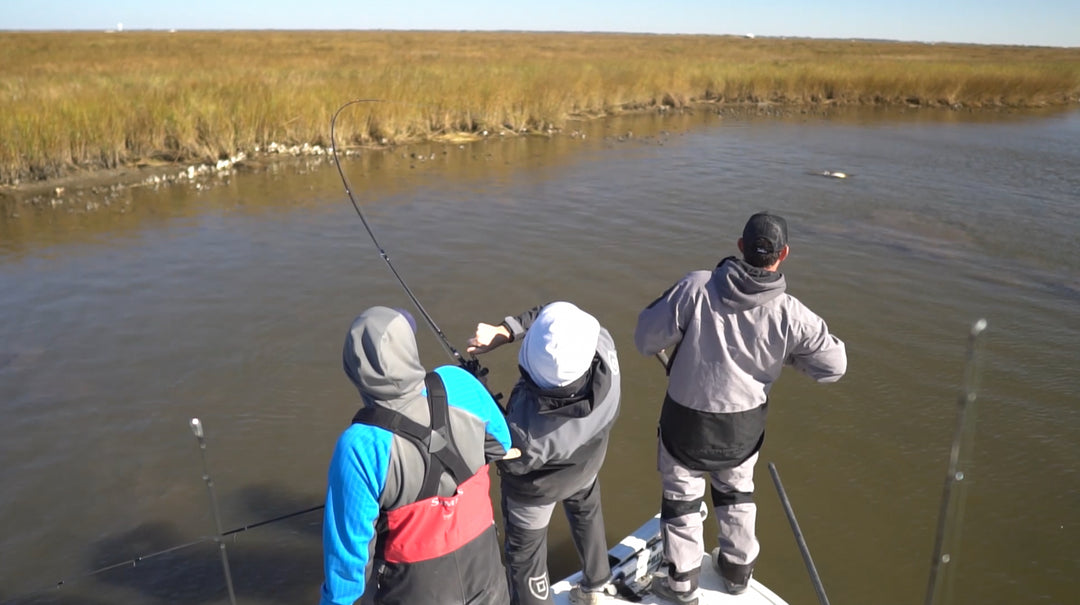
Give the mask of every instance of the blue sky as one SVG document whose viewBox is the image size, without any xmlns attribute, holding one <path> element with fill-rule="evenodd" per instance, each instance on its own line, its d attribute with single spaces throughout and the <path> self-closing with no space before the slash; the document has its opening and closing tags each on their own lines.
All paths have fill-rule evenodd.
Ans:
<svg viewBox="0 0 1080 605">
<path fill-rule="evenodd" d="M 664 33 L 742 34 L 823 38 L 857 38 L 1080 47 L 1080 0 L 892 0 L 884 3 L 871 0 L 500 0 L 320 0 L 305 2 L 278 0 L 181 0 L 177 3 L 153 0 L 0 0 L 0 30 L 115 29 L 121 22 L 125 29 L 423 29 L 454 30 L 604 31 Z"/>
</svg>

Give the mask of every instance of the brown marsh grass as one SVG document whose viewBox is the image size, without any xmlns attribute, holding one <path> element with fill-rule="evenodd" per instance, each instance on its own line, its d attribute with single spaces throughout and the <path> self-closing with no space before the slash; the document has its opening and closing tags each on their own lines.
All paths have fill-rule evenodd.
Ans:
<svg viewBox="0 0 1080 605">
<path fill-rule="evenodd" d="M 807 105 L 880 104 L 962 107 L 1033 107 L 1080 102 L 1080 49 L 706 36 L 497 32 L 248 32 L 0 33 L 0 184 L 57 177 L 78 170 L 117 167 L 141 162 L 211 161 L 271 143 L 329 145 L 329 118 L 347 99 L 376 98 L 391 102 L 351 109 L 337 121 L 338 145 L 382 144 L 488 130 L 545 131 L 563 126 L 568 119 L 656 107 L 682 107 L 698 103 Z"/>
</svg>

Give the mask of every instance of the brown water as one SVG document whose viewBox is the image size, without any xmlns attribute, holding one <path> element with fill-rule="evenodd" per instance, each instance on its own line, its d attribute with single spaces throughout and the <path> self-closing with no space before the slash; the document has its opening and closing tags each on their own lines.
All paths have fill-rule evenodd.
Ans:
<svg viewBox="0 0 1080 605">
<path fill-rule="evenodd" d="M 600 317 L 620 349 L 625 398 L 602 478 L 609 538 L 615 541 L 658 510 L 654 430 L 665 381 L 657 363 L 634 352 L 631 333 L 639 310 L 681 275 L 732 254 L 743 222 L 751 212 L 767 207 L 787 215 L 790 226 L 789 290 L 823 316 L 849 347 L 849 374 L 836 385 L 820 386 L 793 372 L 777 384 L 756 494 L 763 551 L 756 576 L 793 604 L 817 601 L 764 463 L 776 463 L 832 603 L 922 603 L 962 373 L 967 327 L 979 316 L 989 321 L 960 541 L 954 551 L 954 603 L 1076 603 L 1080 568 L 1080 374 L 1080 114 L 974 116 L 916 113 L 766 119 L 708 115 L 627 118 L 582 126 L 588 137 L 526 138 L 414 149 L 344 159 L 366 215 L 399 271 L 455 346 L 462 347 L 474 326 L 552 299 L 569 299 Z M 197 444 L 188 427 L 189 418 L 201 417 L 207 432 L 207 460 L 226 530 L 321 504 L 331 447 L 358 403 L 340 367 L 341 342 L 352 317 L 371 304 L 409 304 L 356 217 L 332 165 L 299 163 L 193 186 L 130 189 L 111 194 L 88 212 L 85 198 L 50 208 L 4 208 L 0 225 L 0 602 L 226 603 L 220 557 L 209 542 L 81 578 L 88 572 L 210 535 L 213 525 Z M 238 598 L 242 603 L 314 603 L 321 580 L 321 511 L 240 533 L 226 543 Z M 552 527 L 553 576 L 576 568 L 563 520 Z M 487 356 L 496 387 L 508 391 L 517 365 L 512 349 Z M 428 331 L 420 343 L 430 366 L 449 361 Z M 827 169 L 854 175 L 843 181 L 811 175 Z"/>
</svg>

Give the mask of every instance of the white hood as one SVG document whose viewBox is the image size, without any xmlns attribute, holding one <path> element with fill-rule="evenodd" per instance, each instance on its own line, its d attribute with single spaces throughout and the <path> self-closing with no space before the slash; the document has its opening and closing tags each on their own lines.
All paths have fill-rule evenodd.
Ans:
<svg viewBox="0 0 1080 605">
<path fill-rule="evenodd" d="M 595 318 L 569 302 L 554 302 L 544 307 L 526 332 L 519 354 L 519 365 L 526 370 L 534 382 L 542 388 L 552 388 L 566 386 L 585 374 L 590 367 L 595 354 L 601 325 Z"/>
</svg>

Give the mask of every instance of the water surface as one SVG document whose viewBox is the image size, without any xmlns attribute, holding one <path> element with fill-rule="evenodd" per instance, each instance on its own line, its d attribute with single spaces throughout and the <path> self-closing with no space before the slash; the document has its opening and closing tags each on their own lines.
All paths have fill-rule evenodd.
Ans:
<svg viewBox="0 0 1080 605">
<path fill-rule="evenodd" d="M 791 292 L 824 317 L 849 348 L 849 375 L 825 387 L 791 371 L 776 386 L 757 484 L 762 555 L 756 576 L 793 604 L 816 600 L 764 463 L 776 463 L 831 600 L 838 603 L 916 603 L 923 598 L 959 392 L 967 329 L 980 316 L 989 320 L 960 541 L 954 552 L 954 603 L 1072 603 L 1078 597 L 1080 488 L 1080 378 L 1074 367 L 1080 357 L 1080 113 L 980 116 L 921 112 L 761 118 L 701 113 L 671 117 L 645 116 L 579 125 L 586 137 L 492 139 L 471 145 L 434 145 L 343 159 L 365 213 L 395 265 L 455 347 L 462 348 L 473 327 L 551 300 L 568 299 L 596 315 L 617 339 L 626 393 L 602 479 L 609 538 L 614 542 L 659 509 L 654 432 L 665 381 L 657 363 L 634 352 L 631 336 L 638 312 L 677 278 L 733 254 L 745 217 L 767 207 L 788 217 L 792 254 L 783 267 Z M 214 529 L 199 451 L 187 421 L 199 416 L 207 430 L 207 460 L 226 530 L 321 504 L 329 455 L 359 402 L 339 363 L 344 334 L 353 317 L 367 306 L 409 304 L 346 199 L 337 171 L 324 161 L 217 179 L 200 186 L 127 189 L 97 200 L 69 199 L 54 208 L 14 207 L 0 215 L 0 516 L 0 599 L 8 602 L 107 603 L 225 603 L 219 552 L 208 542 L 81 579 L 87 572 L 208 536 Z M 245 603 L 314 603 L 321 578 L 321 511 L 236 534 L 227 543 L 238 599 Z M 485 357 L 496 388 L 508 392 L 517 370 L 513 346 Z M 552 529 L 553 575 L 576 568 L 564 521 L 557 514 Z M 420 344 L 429 367 L 449 361 L 428 330 Z M 825 169 L 849 173 L 845 181 L 813 175 Z"/>
</svg>

